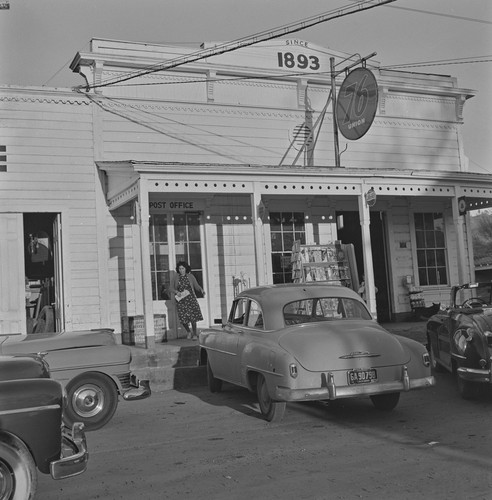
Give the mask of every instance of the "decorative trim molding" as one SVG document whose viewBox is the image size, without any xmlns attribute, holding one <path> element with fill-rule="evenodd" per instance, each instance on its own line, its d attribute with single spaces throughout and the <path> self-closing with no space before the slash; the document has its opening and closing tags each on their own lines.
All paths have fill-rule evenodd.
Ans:
<svg viewBox="0 0 492 500">
<path fill-rule="evenodd" d="M 88 105 L 91 103 L 84 97 L 77 99 L 76 98 L 72 99 L 59 97 L 41 97 L 43 96 L 35 97 L 6 96 L 0 96 L 0 102 L 27 102 L 36 103 L 59 104 Z"/>
</svg>

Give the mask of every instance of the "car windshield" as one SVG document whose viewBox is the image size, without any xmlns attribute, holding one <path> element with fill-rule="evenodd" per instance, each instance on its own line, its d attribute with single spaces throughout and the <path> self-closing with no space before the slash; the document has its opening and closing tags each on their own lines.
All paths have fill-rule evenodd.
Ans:
<svg viewBox="0 0 492 500">
<path fill-rule="evenodd" d="M 341 297 L 327 297 L 325 298 L 314 298 L 299 300 L 286 304 L 283 309 L 284 321 L 286 326 L 297 324 L 312 322 L 351 319 L 358 319 L 371 320 L 372 318 L 366 307 L 361 302 L 351 298 Z"/>
<path fill-rule="evenodd" d="M 462 307 L 483 307 L 485 306 L 492 307 L 492 283 L 478 283 L 476 284 L 472 284 L 461 287 L 456 291 L 455 304 Z"/>
</svg>

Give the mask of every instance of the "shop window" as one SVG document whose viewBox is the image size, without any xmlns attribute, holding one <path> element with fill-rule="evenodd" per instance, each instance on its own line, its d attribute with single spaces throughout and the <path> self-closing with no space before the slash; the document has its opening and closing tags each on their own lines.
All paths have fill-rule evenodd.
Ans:
<svg viewBox="0 0 492 500">
<path fill-rule="evenodd" d="M 288 283 L 292 282 L 292 271 L 291 260 L 292 248 L 294 241 L 299 240 L 301 244 L 305 244 L 305 232 L 304 213 L 300 212 L 270 212 L 270 224 L 272 257 L 272 263 L 273 283 Z"/>
<path fill-rule="evenodd" d="M 444 224 L 444 219 L 441 213 L 414 213 L 417 259 L 419 282 L 420 286 L 433 285 L 444 285 L 448 284 L 445 241 Z"/>
</svg>

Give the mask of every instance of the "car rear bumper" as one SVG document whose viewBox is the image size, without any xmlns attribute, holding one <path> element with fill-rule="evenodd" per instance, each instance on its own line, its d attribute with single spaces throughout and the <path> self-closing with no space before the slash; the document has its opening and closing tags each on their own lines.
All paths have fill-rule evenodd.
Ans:
<svg viewBox="0 0 492 500">
<path fill-rule="evenodd" d="M 131 374 L 130 388 L 126 389 L 122 391 L 122 396 L 124 400 L 128 401 L 132 401 L 144 399 L 150 397 L 151 391 L 150 384 L 148 380 L 138 380 L 135 374 Z"/>
<path fill-rule="evenodd" d="M 399 392 L 405 392 L 411 390 L 427 388 L 435 385 L 435 380 L 433 376 L 416 379 L 410 379 L 406 373 L 401 381 L 396 381 L 355 385 L 336 386 L 332 375 L 328 372 L 326 386 L 318 388 L 296 389 L 291 389 L 283 387 L 277 387 L 275 393 L 274 399 L 282 401 L 301 401 L 324 400 L 330 400 L 368 395 L 372 395 Z"/>
<path fill-rule="evenodd" d="M 53 479 L 63 479 L 83 473 L 86 469 L 89 455 L 88 453 L 84 428 L 84 424 L 79 422 L 75 422 L 71 429 L 64 427 L 62 433 L 62 458 L 50 463 L 50 472 Z"/>
</svg>

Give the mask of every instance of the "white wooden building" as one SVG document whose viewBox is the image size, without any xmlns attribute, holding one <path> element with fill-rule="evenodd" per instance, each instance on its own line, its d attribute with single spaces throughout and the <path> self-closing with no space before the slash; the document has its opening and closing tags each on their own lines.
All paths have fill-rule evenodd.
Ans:
<svg viewBox="0 0 492 500">
<path fill-rule="evenodd" d="M 27 331 L 25 282 L 36 285 L 42 264 L 31 262 L 35 245 L 43 238 L 37 230 L 40 220 L 49 239 L 51 300 L 55 305 L 55 328 L 73 330 L 106 326 L 121 332 L 122 317 L 144 316 L 148 343 L 152 346 L 155 315 L 166 315 L 170 339 L 180 335 L 172 303 L 161 295 L 178 260 L 186 259 L 206 291 L 206 297 L 199 299 L 204 317 L 201 327 L 221 323 L 237 290 L 258 284 L 290 281 L 290 252 L 294 240 L 320 245 L 337 240 L 355 245 L 359 275 L 365 275 L 369 306 L 382 322 L 410 318 L 409 286 L 420 286 L 426 304 L 447 302 L 451 284 L 473 280 L 473 253 L 466 215 L 460 215 L 459 201 L 492 200 L 492 176 L 469 172 L 462 142 L 463 107 L 474 91 L 460 88 L 454 77 L 383 70 L 372 58 L 365 63 L 377 79 L 378 103 L 376 116 L 368 132 L 358 140 L 339 139 L 342 160 L 336 165 L 333 118 L 330 100 L 330 60 L 342 69 L 347 55 L 297 39 L 271 41 L 161 71 L 147 73 L 147 69 L 196 51 L 187 48 L 98 39 L 92 39 L 90 51 L 76 54 L 70 69 L 81 74 L 81 89 L 0 87 L 1 143 L 5 152 L 5 167 L 0 166 L 0 227 L 5 237 L 0 241 L 0 332 Z M 375 203 L 367 203 L 368 192 L 376 194 Z M 339 89 L 344 73 L 335 78 Z"/>
</svg>

